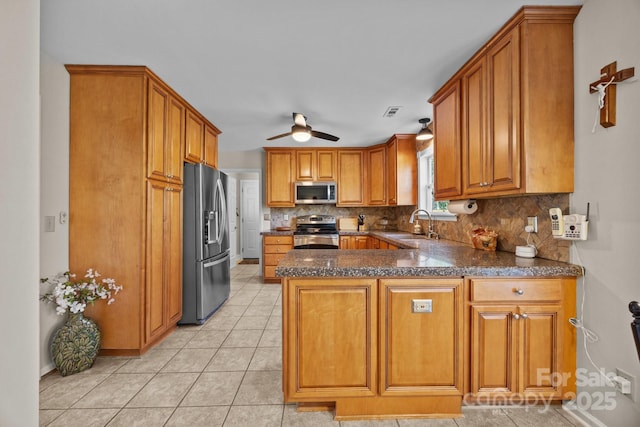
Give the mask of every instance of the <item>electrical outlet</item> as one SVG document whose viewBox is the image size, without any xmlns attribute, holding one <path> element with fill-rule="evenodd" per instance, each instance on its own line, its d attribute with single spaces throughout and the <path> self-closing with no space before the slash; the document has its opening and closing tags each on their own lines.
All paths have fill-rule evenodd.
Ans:
<svg viewBox="0 0 640 427">
<path fill-rule="evenodd" d="M 527 217 L 527 227 L 530 227 L 531 231 L 529 232 L 537 233 L 538 229 L 538 223 L 537 216 L 531 216 Z"/>
<path fill-rule="evenodd" d="M 630 394 L 626 394 L 633 402 L 637 402 L 638 394 L 637 386 L 635 376 L 634 376 L 619 368 L 616 368 L 616 375 L 625 379 L 630 382 Z"/>
<path fill-rule="evenodd" d="M 413 299 L 412 302 L 412 312 L 415 313 L 431 313 L 432 311 L 432 300 L 430 299 Z"/>
</svg>

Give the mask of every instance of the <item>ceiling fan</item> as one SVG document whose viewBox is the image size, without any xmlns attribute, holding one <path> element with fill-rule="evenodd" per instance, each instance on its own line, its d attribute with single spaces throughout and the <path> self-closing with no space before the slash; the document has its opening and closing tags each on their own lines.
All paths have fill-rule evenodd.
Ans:
<svg viewBox="0 0 640 427">
<path fill-rule="evenodd" d="M 293 112 L 293 118 L 294 124 L 289 132 L 267 138 L 267 140 L 272 140 L 291 135 L 293 139 L 299 142 L 307 142 L 312 136 L 318 138 L 333 141 L 338 141 L 340 138 L 326 133 L 313 130 L 306 122 L 306 118 L 303 114 Z"/>
</svg>

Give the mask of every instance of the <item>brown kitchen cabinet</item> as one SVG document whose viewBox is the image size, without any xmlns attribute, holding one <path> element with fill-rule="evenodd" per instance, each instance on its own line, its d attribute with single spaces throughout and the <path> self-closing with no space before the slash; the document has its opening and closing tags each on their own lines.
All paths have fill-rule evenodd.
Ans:
<svg viewBox="0 0 640 427">
<path fill-rule="evenodd" d="M 111 277 L 124 286 L 113 304 L 87 307 L 87 315 L 96 320 L 102 332 L 101 353 L 117 355 L 140 355 L 171 332 L 182 315 L 182 144 L 188 139 L 187 116 L 194 109 L 150 70 L 142 66 L 109 66 L 67 65 L 70 76 L 70 109 L 69 268 L 79 275 L 89 268 L 95 268 L 106 277 Z"/>
<path fill-rule="evenodd" d="M 364 181 L 366 186 L 366 206 L 382 206 L 387 205 L 387 173 L 385 173 L 387 169 L 387 149 L 386 145 L 379 145 L 367 149 L 365 153 L 366 157 L 365 177 Z"/>
<path fill-rule="evenodd" d="M 146 337 L 150 340 L 162 335 L 182 318 L 182 203 L 182 187 L 155 181 L 149 180 L 147 184 L 148 218 L 147 246 L 148 250 L 147 259 L 148 271 L 146 281 L 146 294 L 149 302 L 146 306 Z"/>
<path fill-rule="evenodd" d="M 574 144 L 573 125 L 573 22 L 580 7 L 523 7 L 428 101 L 434 105 L 435 177 L 435 199 L 451 199 L 492 197 L 523 194 L 566 193 L 573 191 Z"/>
<path fill-rule="evenodd" d="M 556 279 L 502 278 L 469 279 L 470 302 L 469 306 L 470 328 L 470 393 L 481 402 L 490 400 L 495 397 L 502 398 L 514 396 L 521 398 L 551 399 L 558 400 L 571 398 L 575 392 L 575 359 L 576 341 L 575 330 L 568 320 L 575 316 L 575 278 Z M 556 381 L 563 374 L 566 382 Z"/>
<path fill-rule="evenodd" d="M 192 109 L 187 109 L 186 116 L 186 129 L 185 152 L 184 157 L 186 161 L 193 163 L 203 163 L 211 167 L 218 168 L 218 136 L 221 132 L 196 111 Z"/>
<path fill-rule="evenodd" d="M 180 100 L 171 95 L 167 89 L 153 80 L 149 80 L 148 94 L 149 94 L 147 115 L 148 132 L 147 177 L 180 184 L 182 183 L 183 165 L 183 148 L 185 136 L 184 128 L 186 107 Z"/>
<path fill-rule="evenodd" d="M 336 181 L 336 163 L 337 151 L 334 149 L 295 149 L 296 161 L 296 181 Z"/>
<path fill-rule="evenodd" d="M 421 279 L 332 278 L 284 278 L 283 283 L 283 380 L 284 400 L 310 406 L 334 406 L 335 419 L 376 418 L 387 415 L 447 414 L 451 416 L 460 415 L 463 383 L 463 299 L 461 278 Z M 431 299 L 433 313 L 412 313 L 412 299 Z"/>
<path fill-rule="evenodd" d="M 387 204 L 392 206 L 417 205 L 417 159 L 415 134 L 395 134 L 387 143 Z"/>
<path fill-rule="evenodd" d="M 445 395 L 462 396 L 464 384 L 463 377 L 463 311 L 464 307 L 463 292 L 463 282 L 461 278 L 449 278 L 429 279 L 380 279 L 380 325 L 379 360 L 380 366 L 379 393 L 383 396 Z M 414 301 L 422 301 L 431 305 L 428 312 L 415 312 L 413 308 Z"/>
<path fill-rule="evenodd" d="M 340 207 L 349 206 L 365 206 L 365 186 L 364 182 L 365 176 L 364 170 L 366 166 L 365 152 L 361 149 L 342 149 L 337 151 L 337 201 L 336 205 Z"/>
<path fill-rule="evenodd" d="M 280 282 L 280 278 L 275 276 L 275 269 L 279 262 L 286 254 L 289 250 L 293 249 L 293 236 L 289 235 L 278 235 L 274 236 L 266 235 L 263 238 L 263 280 L 266 282 Z"/>
<path fill-rule="evenodd" d="M 454 81 L 443 92 L 442 90 L 429 101 L 433 103 L 434 121 L 434 198 L 439 199 L 454 199 L 462 194 L 461 150 L 460 127 L 460 82 Z"/>
<path fill-rule="evenodd" d="M 311 398 L 324 400 L 338 396 L 343 397 L 372 396 L 376 395 L 377 349 L 377 287 L 375 279 L 315 279 L 285 279 L 287 283 L 283 288 L 283 335 L 285 343 L 283 347 L 283 383 L 285 402 Z"/>
<path fill-rule="evenodd" d="M 339 237 L 339 249 L 368 249 L 370 244 L 369 243 L 369 237 L 365 235 L 347 235 L 345 236 L 343 235 Z"/>
<path fill-rule="evenodd" d="M 290 149 L 270 148 L 264 148 L 266 152 L 266 182 L 267 206 L 272 207 L 291 207 L 295 206 L 295 199 L 294 188 L 296 168 L 296 162 L 295 151 Z"/>
</svg>

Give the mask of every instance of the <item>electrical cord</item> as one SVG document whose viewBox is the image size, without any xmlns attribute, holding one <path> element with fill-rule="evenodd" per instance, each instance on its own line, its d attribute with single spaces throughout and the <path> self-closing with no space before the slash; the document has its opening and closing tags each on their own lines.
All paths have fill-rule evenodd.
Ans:
<svg viewBox="0 0 640 427">
<path fill-rule="evenodd" d="M 568 322 L 583 333 L 583 345 L 587 358 L 596 371 L 603 377 L 608 385 L 615 388 L 615 385 L 610 378 L 605 375 L 604 370 L 598 367 L 593 360 L 588 350 L 587 343 L 594 343 L 599 341 L 599 338 L 595 332 L 585 327 L 583 320 L 584 307 L 586 298 L 586 272 L 583 266 L 582 269 L 582 276 L 581 280 L 582 288 L 582 295 L 580 309 L 579 318 L 570 318 Z M 582 266 L 582 262 L 575 242 L 571 242 L 574 247 L 578 264 Z"/>
</svg>

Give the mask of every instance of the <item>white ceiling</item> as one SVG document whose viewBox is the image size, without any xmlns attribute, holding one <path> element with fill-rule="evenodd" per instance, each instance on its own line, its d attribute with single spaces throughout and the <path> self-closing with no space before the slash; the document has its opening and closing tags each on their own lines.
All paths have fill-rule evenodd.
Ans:
<svg viewBox="0 0 640 427">
<path fill-rule="evenodd" d="M 48 56 L 62 63 L 95 64 L 146 65 L 158 75 L 221 130 L 219 151 L 257 150 L 264 146 L 300 146 L 288 136 L 271 142 L 265 138 L 290 131 L 292 111 L 304 113 L 313 129 L 339 136 L 336 143 L 313 138 L 303 146 L 367 146 L 386 141 L 393 133 L 416 133 L 420 127 L 418 119 L 432 116 L 432 107 L 426 100 L 523 5 L 533 2 L 517 0 L 130 0 L 42 0 L 41 5 L 41 48 Z M 555 5 L 582 4 L 581 0 L 535 0 L 535 4 Z M 402 106 L 395 117 L 386 119 L 383 115 L 388 106 Z"/>
</svg>

